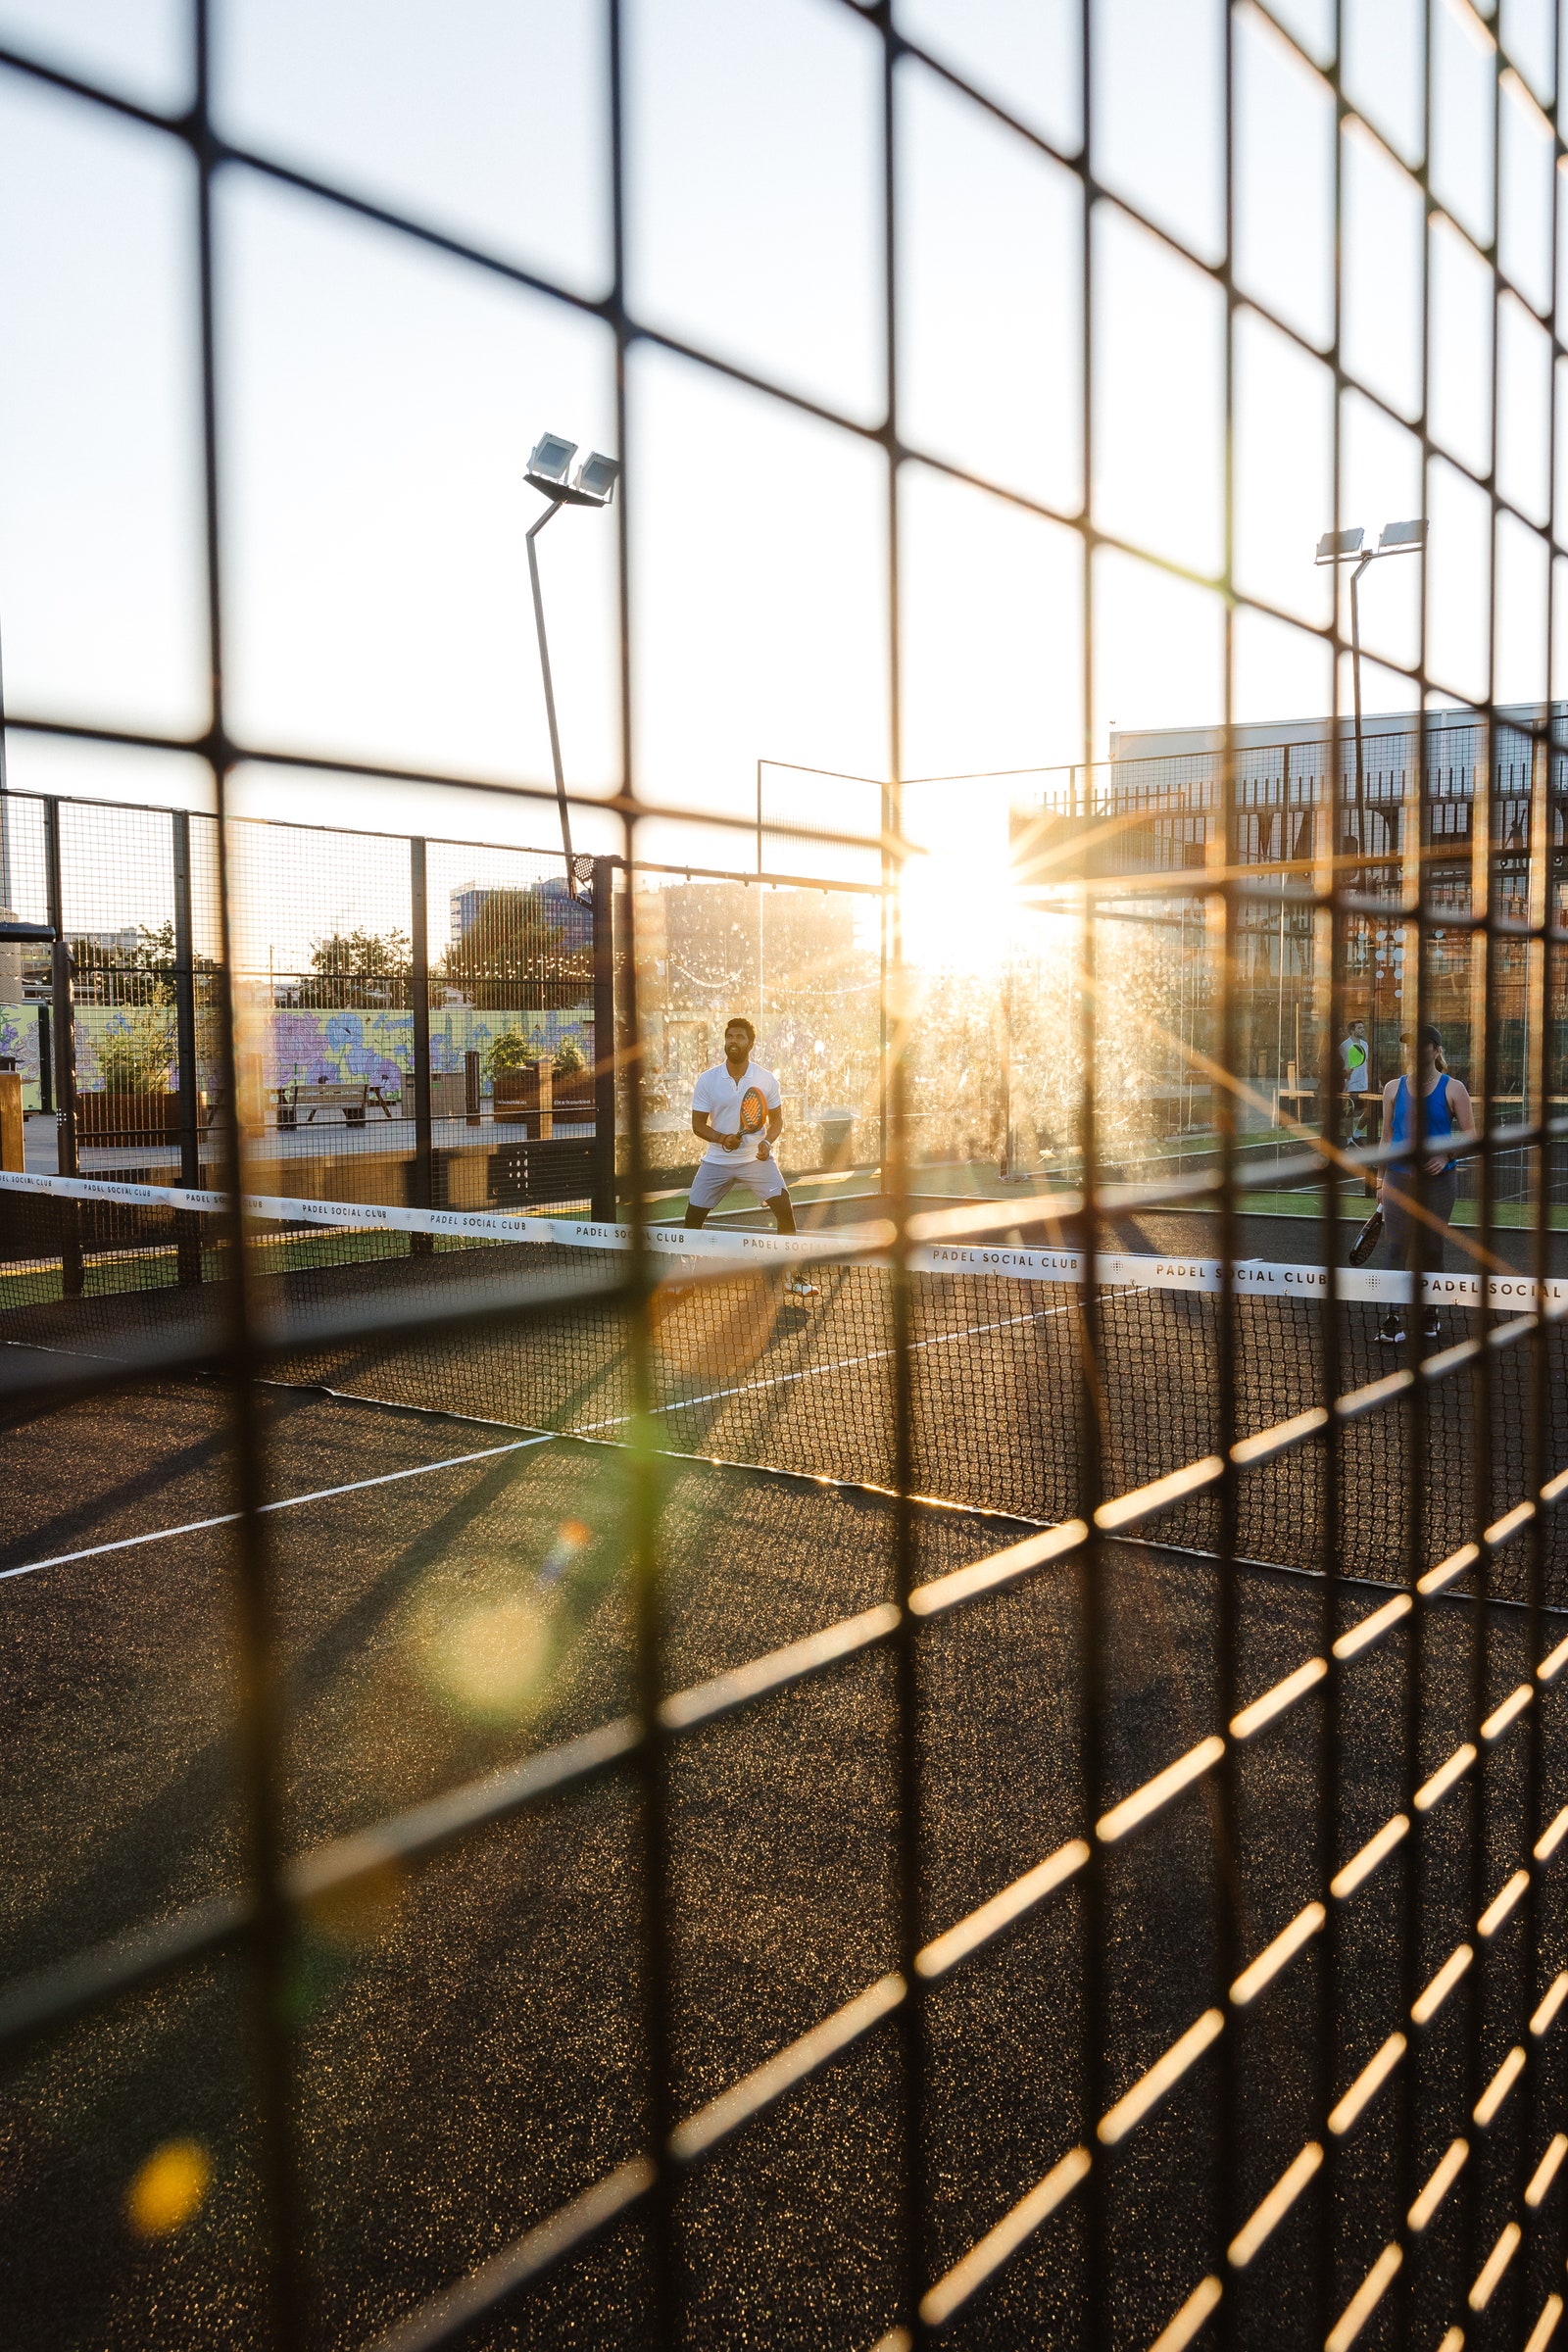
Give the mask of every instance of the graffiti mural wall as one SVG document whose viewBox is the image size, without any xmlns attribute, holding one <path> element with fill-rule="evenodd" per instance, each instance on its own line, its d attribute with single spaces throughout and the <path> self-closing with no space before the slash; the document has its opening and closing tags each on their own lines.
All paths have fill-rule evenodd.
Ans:
<svg viewBox="0 0 1568 2352">
<path fill-rule="evenodd" d="M 23 1076 L 24 1108 L 33 1110 L 40 1108 L 39 1084 L 39 1007 L 33 1004 L 0 1005 L 0 1058 L 10 1062 Z"/>
<path fill-rule="evenodd" d="M 246 1029 L 263 1054 L 263 1083 L 269 1090 L 290 1084 L 359 1080 L 401 1092 L 413 1063 L 413 1013 L 406 1009 L 307 1009 L 278 1007 Z M 592 1022 L 582 1010 L 498 1011 L 449 1004 L 431 1010 L 431 1075 L 463 1072 L 467 1052 L 480 1054 L 482 1095 L 492 1093 L 487 1064 L 490 1046 L 505 1033 L 522 1033 L 539 1055 L 554 1055 L 565 1039 L 575 1042 L 586 1061 L 593 1057 Z M 10 1059 L 23 1076 L 24 1109 L 40 1109 L 38 1004 L 0 1005 L 0 1058 Z M 99 1052 L 106 1037 L 127 1028 L 135 1008 L 78 1003 L 75 1015 L 77 1091 L 95 1092 L 105 1085 Z"/>
<path fill-rule="evenodd" d="M 299 1082 L 364 1079 L 372 1084 L 394 1083 L 413 1067 L 413 1013 L 408 1010 L 329 1010 L 278 1009 L 270 1016 L 265 1081 L 270 1088 Z M 485 1011 L 466 1005 L 446 1005 L 430 1011 L 431 1076 L 463 1072 L 467 1052 L 479 1052 L 484 1095 L 492 1093 L 487 1063 L 490 1046 L 503 1034 L 523 1034 L 538 1055 L 553 1055 L 567 1038 L 575 1042 L 586 1060 L 592 1058 L 592 1021 L 580 1010 Z"/>
</svg>

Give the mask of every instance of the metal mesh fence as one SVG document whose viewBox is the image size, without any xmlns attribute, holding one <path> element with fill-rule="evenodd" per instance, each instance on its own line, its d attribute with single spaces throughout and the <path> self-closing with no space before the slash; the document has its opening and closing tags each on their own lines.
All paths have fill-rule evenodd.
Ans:
<svg viewBox="0 0 1568 2352">
<path fill-rule="evenodd" d="M 1563 1082 L 1551 374 L 1565 356 L 1555 309 L 1557 21 L 1430 0 L 1397 55 L 1359 12 L 1279 5 L 1183 17 L 1207 110 L 1177 124 L 1159 11 L 1053 11 L 1045 68 L 975 13 L 822 0 L 856 72 L 816 85 L 863 116 L 877 164 L 869 392 L 806 386 L 677 326 L 627 258 L 652 187 L 627 115 L 638 42 L 675 21 L 610 5 L 592 57 L 612 265 L 608 285 L 250 146 L 213 99 L 225 12 L 191 0 L 189 103 L 132 94 L 19 32 L 0 65 L 38 103 L 118 118 L 178 160 L 199 355 L 209 709 L 186 729 L 96 723 L 64 691 L 10 710 L 12 741 L 194 758 L 215 813 L 6 795 L 7 1018 L 60 1142 L 54 1169 L 8 1171 L 5 1347 L 18 1690 L 34 1715 L 81 1685 L 101 1722 L 28 1748 L 17 1956 L 2 1993 L 24 2341 L 1520 2344 L 1542 2352 L 1563 2317 L 1561 1508 L 1568 1491 L 1553 1212 Z M 214 237 L 234 178 L 593 323 L 614 350 L 616 706 L 607 786 L 573 813 L 619 830 L 589 877 L 537 853 L 256 822 L 229 806 L 239 762 L 423 792 L 501 789 L 471 763 L 384 765 L 250 725 L 255 614 L 225 584 L 244 372 L 220 368 L 219 323 L 244 260 Z M 645 787 L 657 602 L 630 593 L 663 378 L 676 362 L 845 452 L 878 481 L 887 775 L 871 928 L 812 886 L 865 856 L 863 807 L 751 776 L 733 805 Z M 1200 599 L 1223 726 L 1203 753 L 1082 765 L 1038 827 L 1027 942 L 988 992 L 925 987 L 901 754 L 910 707 L 914 516 L 932 483 L 1046 526 L 1074 583 L 1071 624 L 1041 624 L 1088 750 L 1177 604 Z M 1039 473 L 992 469 L 920 389 L 962 270 L 923 244 L 906 175 L 926 103 L 1047 176 L 1050 342 L 1072 357 Z M 1376 654 L 1419 714 L 1368 748 L 1338 596 L 1305 612 L 1260 560 L 1247 497 L 1258 337 L 1314 375 L 1327 418 L 1324 516 L 1338 528 L 1367 431 L 1397 436 L 1433 526 L 1403 649 Z M 798 1245 L 750 1232 L 667 1238 L 648 1215 L 692 1062 L 752 990 L 782 1060 L 824 1045 L 823 1159 L 875 1167 L 865 1218 Z M 1116 405 L 1161 270 L 1214 333 L 1197 398 L 1218 486 L 1208 540 L 1143 529 L 1159 410 Z M 733 837 L 732 961 L 635 919 L 639 844 L 679 822 Z M 1032 1011 L 1052 1181 L 1034 1196 L 916 1198 L 921 1124 L 1014 1174 Z M 1287 630 L 1332 713 L 1317 748 L 1241 740 L 1253 629 Z M 1256 175 L 1281 121 L 1315 158 L 1292 203 L 1311 217 L 1321 300 L 1258 259 Z M 221 1607 L 147 1590 L 135 1611 L 52 1595 L 159 1543 L 221 1570 Z M 1484 289 L 1485 428 L 1446 423 L 1449 275 Z M 973 937 L 1008 886 L 962 881 L 976 801 L 955 796 L 937 920 Z M 99 2300 L 79 2235 L 84 2147 L 124 2159 Z M 1355 1290 L 1346 1215 L 1386 1174 L 1384 1290 Z M 1353 1015 L 1387 1080 L 1388 1139 L 1364 1140 L 1342 1050 Z M 590 1180 L 558 1193 L 578 1049 L 595 1084 Z M 1190 1217 L 1146 1284 L 1115 1251 L 1128 1219 Z M 1310 1239 L 1278 1266 L 1255 1246 L 1263 1201 L 1289 1192 Z M 1381 341 L 1379 259 L 1406 235 L 1404 351 Z M 170 1756 L 129 1776 L 107 1740 L 150 1705 Z M 1145 1176 L 1155 1118 L 1200 1125 L 1197 1163 Z M 1426 1088 L 1417 1033 L 1436 1013 L 1469 1090 Z M 169 1518 L 150 1530 L 123 1467 L 139 1446 Z M 1260 1086 L 1271 1093 L 1269 1164 L 1249 1158 Z"/>
<path fill-rule="evenodd" d="M 220 1175 L 226 1067 L 219 1028 L 226 1006 L 234 1023 L 235 1110 L 254 1183 L 280 1195 L 476 1205 L 613 1204 L 613 1159 L 607 1120 L 597 1121 L 593 893 L 568 894 L 559 857 L 233 818 L 225 834 L 233 916 L 223 956 L 216 820 L 198 814 L 11 795 L 6 796 L 6 843 L 19 900 L 47 911 L 42 847 L 57 840 L 67 995 L 47 946 L 9 949 L 8 1059 L 21 1077 L 29 1167 L 132 1181 L 209 1183 Z M 69 1102 L 61 1096 L 59 1037 L 69 1002 Z M 416 944 L 412 932 L 415 889 L 423 890 L 426 928 Z"/>
</svg>

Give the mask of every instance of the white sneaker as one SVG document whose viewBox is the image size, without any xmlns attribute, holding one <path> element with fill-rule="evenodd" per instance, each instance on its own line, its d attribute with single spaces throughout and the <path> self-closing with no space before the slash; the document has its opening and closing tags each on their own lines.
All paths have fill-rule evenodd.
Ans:
<svg viewBox="0 0 1568 2352">
<path fill-rule="evenodd" d="M 802 1298 L 809 1298 L 819 1296 L 818 1288 L 798 1274 L 792 1273 L 785 1277 L 784 1288 L 786 1296 Z"/>
</svg>

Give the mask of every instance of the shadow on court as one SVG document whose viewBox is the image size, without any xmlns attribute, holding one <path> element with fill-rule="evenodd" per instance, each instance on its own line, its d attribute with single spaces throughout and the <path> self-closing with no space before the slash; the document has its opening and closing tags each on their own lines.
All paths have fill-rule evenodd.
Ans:
<svg viewBox="0 0 1568 2352">
<path fill-rule="evenodd" d="M 312 2340 L 356 2346 L 645 2145 L 636 1784 L 613 1774 L 309 1917 L 291 1959 L 298 2172 L 309 2220 Z M 624 1453 L 272 1390 L 258 1397 L 267 1499 L 318 1498 L 267 1516 L 287 1730 L 281 1795 L 291 1851 L 354 1830 L 613 1716 L 630 1704 L 629 1503 Z M 0 1473 L 15 1503 L 0 1567 L 88 1553 L 0 1584 L 0 1704 L 7 1726 L 0 1937 L 11 1978 L 242 1881 L 246 1855 L 236 1758 L 235 1538 L 213 1521 L 233 1507 L 229 1396 L 213 1384 L 166 1384 L 20 1424 L 0 1437 Z M 206 1963 L 74 2029 L 11 2070 L 4 2104 L 4 2306 L 29 2348 L 262 2343 L 258 2132 L 246 2086 L 251 2022 L 245 1970 L 230 1958 Z M 678 1742 L 670 1769 L 676 2110 L 690 2113 L 896 1964 L 892 1661 L 874 1650 Z M 927 1933 L 940 1933 L 1079 1833 L 1085 1577 L 1099 1580 L 1107 1797 L 1134 1790 L 1212 1729 L 1219 1575 L 1211 1562 L 1126 1544 L 928 1623 L 920 1635 Z M 895 2313 L 903 2044 L 886 2025 L 718 2149 L 680 2192 L 693 2342 L 869 2347 Z M 1215 1920 L 1223 1903 L 1248 1962 L 1319 1893 L 1320 1690 L 1310 1692 L 1240 1751 L 1241 1850 L 1225 1854 L 1214 1780 L 1200 1779 L 1105 1856 L 1107 2100 L 1117 2097 L 1216 2000 Z M 931 1993 L 927 2276 L 955 2262 L 1082 2136 L 1083 1905 L 1076 1882 Z M 694 1462 L 662 1465 L 668 1683 L 684 1687 L 887 1597 L 894 1580 L 892 1512 L 880 1496 Z M 1220 2049 L 1201 2057 L 1105 2165 L 1118 2345 L 1146 2346 L 1221 2253 L 1192 2231 L 1219 2147 Z M 1240 2219 L 1315 2134 L 1310 2029 L 1327 1987 L 1320 1937 L 1280 1972 L 1228 2036 L 1250 2134 L 1235 2151 Z M 633 2219 L 466 2339 L 480 2344 L 639 2344 L 648 2338 L 647 2250 Z M 1408 1838 L 1339 1910 L 1337 2095 L 1399 2024 Z M 1531 2001 L 1517 1915 L 1443 2009 L 1412 2067 L 1418 2178 L 1438 2161 L 1462 2108 L 1465 2003 L 1481 1987 L 1486 2074 L 1518 2038 Z M 1407 1620 L 1346 1673 L 1337 1863 L 1399 1809 Z M 1001 2347 L 1075 2341 L 1086 2224 L 1080 2191 L 954 2323 L 955 2344 Z M 1388 2235 L 1400 2201 L 1399 2073 L 1334 2151 L 1332 2187 L 1348 2240 L 1342 2305 Z M 1250 1700 L 1323 1648 L 1321 1583 L 1253 1571 L 1236 1582 L 1239 1696 Z M 1238 2283 L 1242 2343 L 1307 2345 L 1315 2328 L 1298 2293 L 1314 2226 L 1309 2193 Z M 1422 1822 L 1418 1983 L 1470 1929 L 1463 1783 Z M 1475 1610 L 1450 1599 L 1425 1615 L 1423 1775 L 1464 1737 Z M 154 2147 L 188 2138 L 206 2151 L 211 2185 L 184 2229 L 148 2239 L 126 2222 L 126 2189 Z M 1477 2147 L 1478 2228 L 1492 2243 L 1523 2132 L 1533 2163 L 1562 2079 L 1551 2056 L 1542 2106 L 1521 2088 Z M 1525 1740 L 1515 1732 L 1488 1751 L 1487 1893 L 1517 1867 Z M 967 1511 L 915 1514 L 922 1576 L 984 1557 L 1019 1532 Z M 1434 2342 L 1463 2282 L 1459 2196 L 1429 2230 L 1416 2311 Z M 1529 1671 L 1521 1613 L 1495 1610 L 1484 1669 L 1492 1702 Z M 1348 1621 L 1386 1596 L 1348 1591 Z"/>
</svg>

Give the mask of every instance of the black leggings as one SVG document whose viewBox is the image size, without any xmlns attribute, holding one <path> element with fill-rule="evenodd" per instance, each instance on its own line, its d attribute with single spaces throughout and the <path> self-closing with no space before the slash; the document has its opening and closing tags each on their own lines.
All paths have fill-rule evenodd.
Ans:
<svg viewBox="0 0 1568 2352">
<path fill-rule="evenodd" d="M 1416 1214 L 1415 1175 L 1402 1169 L 1390 1169 L 1383 1198 L 1387 1261 L 1392 1268 L 1406 1268 L 1417 1275 L 1442 1272 L 1444 1265 L 1443 1230 L 1451 1220 L 1457 1193 L 1457 1171 L 1451 1168 L 1442 1174 L 1425 1178 L 1423 1206 L 1431 1223 Z M 1412 1315 L 1417 1304 L 1423 1305 L 1418 1289 L 1411 1302 Z M 1392 1319 L 1395 1309 L 1388 1307 L 1385 1320 Z"/>
</svg>

